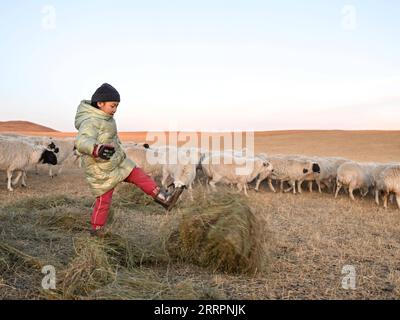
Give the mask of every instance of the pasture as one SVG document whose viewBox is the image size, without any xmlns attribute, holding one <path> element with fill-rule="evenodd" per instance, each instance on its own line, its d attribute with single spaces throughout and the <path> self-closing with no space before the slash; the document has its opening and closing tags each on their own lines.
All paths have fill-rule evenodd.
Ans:
<svg viewBox="0 0 400 320">
<path fill-rule="evenodd" d="M 17 187 L 13 192 L 7 191 L 4 172 L 0 172 L 0 299 L 400 299 L 400 212 L 393 203 L 385 210 L 375 204 L 371 194 L 362 199 L 357 191 L 355 202 L 342 192 L 336 200 L 331 193 L 308 192 L 305 187 L 302 194 L 272 193 L 264 181 L 258 193 L 251 189 L 247 198 L 224 186 L 218 186 L 221 194 L 209 195 L 203 185 L 196 183 L 194 203 L 185 194 L 175 209 L 167 213 L 133 186 L 122 184 L 117 188 L 108 225 L 109 237 L 103 240 L 90 238 L 88 232 L 91 209 L 94 199 L 87 186 L 82 169 L 70 165 L 60 175 L 50 179 L 45 168 L 40 169 L 39 175 L 28 172 L 28 188 Z M 163 241 L 163 228 L 174 220 L 184 210 L 189 210 L 208 197 L 214 197 L 214 202 L 222 199 L 233 196 L 256 213 L 265 227 L 267 246 L 266 258 L 267 268 L 261 273 L 252 275 L 226 273 L 215 271 L 190 263 L 173 259 L 166 253 Z M 359 161 L 391 162 L 400 160 L 400 132 L 354 131 L 283 131 L 257 133 L 255 139 L 255 152 L 339 156 Z M 40 270 L 47 265 L 54 265 L 57 277 L 56 290 L 43 290 L 41 284 L 44 275 Z M 355 289 L 344 289 L 342 268 L 347 265 L 355 267 Z M 143 136 L 138 137 L 133 134 L 121 134 L 122 139 L 143 141 Z"/>
</svg>

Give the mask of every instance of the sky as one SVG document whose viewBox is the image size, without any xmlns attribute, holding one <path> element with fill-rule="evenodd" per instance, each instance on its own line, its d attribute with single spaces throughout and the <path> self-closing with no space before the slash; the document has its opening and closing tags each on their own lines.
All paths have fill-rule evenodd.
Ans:
<svg viewBox="0 0 400 320">
<path fill-rule="evenodd" d="M 81 100 L 90 98 L 98 86 L 107 81 L 121 93 L 121 103 L 115 116 L 119 131 L 149 131 L 180 130 L 210 131 L 251 130 L 328 129 L 360 130 L 365 129 L 399 130 L 400 106 L 400 2 L 396 0 L 303 0 L 257 1 L 215 0 L 125 1 L 119 0 L 51 1 L 18 0 L 0 2 L 0 92 L 1 110 L 0 121 L 19 120 L 31 121 L 62 131 L 75 131 L 74 120 L 76 110 Z"/>
</svg>

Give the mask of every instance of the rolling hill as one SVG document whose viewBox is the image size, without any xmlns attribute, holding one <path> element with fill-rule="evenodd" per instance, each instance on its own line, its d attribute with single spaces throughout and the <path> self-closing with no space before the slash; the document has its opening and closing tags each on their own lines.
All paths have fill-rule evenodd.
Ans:
<svg viewBox="0 0 400 320">
<path fill-rule="evenodd" d="M 27 121 L 0 121 L 0 132 L 58 132 L 57 130 L 34 123 Z"/>
</svg>

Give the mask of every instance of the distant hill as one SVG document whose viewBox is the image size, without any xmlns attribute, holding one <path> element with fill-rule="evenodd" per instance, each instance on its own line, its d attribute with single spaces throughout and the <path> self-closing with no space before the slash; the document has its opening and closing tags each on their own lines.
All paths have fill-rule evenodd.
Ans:
<svg viewBox="0 0 400 320">
<path fill-rule="evenodd" d="M 57 130 L 34 123 L 27 121 L 0 121 L 0 132 L 58 132 Z"/>
</svg>

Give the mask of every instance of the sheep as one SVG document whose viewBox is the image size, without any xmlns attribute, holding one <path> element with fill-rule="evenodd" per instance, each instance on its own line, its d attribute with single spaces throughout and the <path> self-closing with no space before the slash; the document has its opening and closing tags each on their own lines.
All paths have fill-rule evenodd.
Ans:
<svg viewBox="0 0 400 320">
<path fill-rule="evenodd" d="M 248 197 L 247 188 L 247 184 L 255 179 L 260 174 L 264 174 L 269 175 L 273 169 L 273 167 L 271 163 L 258 157 L 243 157 L 233 156 L 230 154 L 212 154 L 206 157 L 202 162 L 202 168 L 205 174 L 209 179 L 208 183 L 214 190 L 216 189 L 215 184 L 219 182 L 230 184 L 236 184 L 240 193 L 244 188 L 244 194 Z M 240 170 L 248 171 L 241 165 L 245 163 L 251 166 L 251 170 L 242 175 L 236 171 Z M 225 159 L 225 163 L 223 163 Z"/>
<path fill-rule="evenodd" d="M 47 147 L 48 151 L 53 151 L 58 154 L 58 148 L 54 143 L 53 138 L 49 137 L 35 136 L 28 136 L 16 134 L 12 134 L 8 133 L 6 134 L 0 135 L 0 139 L 2 137 L 8 139 L 6 138 L 16 139 L 20 141 L 24 141 L 32 144 L 35 145 Z M 35 171 L 37 175 L 38 173 L 38 165 L 35 165 Z M 25 173 L 23 173 L 23 177 L 25 177 Z"/>
<path fill-rule="evenodd" d="M 181 175 L 185 176 L 185 182 L 180 182 L 181 184 L 191 188 L 191 184 L 192 185 L 196 176 L 196 171 L 197 167 L 200 163 L 202 156 L 203 156 L 199 150 L 195 148 L 191 149 L 179 148 L 175 150 L 178 154 L 177 161 L 167 161 L 167 163 L 163 164 L 163 174 L 162 183 L 164 186 L 169 176 L 178 182 L 179 182 Z M 172 160 L 171 158 L 167 160 Z"/>
<path fill-rule="evenodd" d="M 310 160 L 317 162 L 320 167 L 320 173 L 314 173 L 304 177 L 299 183 L 301 190 L 301 185 L 304 181 L 308 181 L 309 191 L 312 192 L 312 186 L 314 180 L 318 187 L 318 192 L 322 193 L 321 183 L 322 183 L 329 188 L 332 186 L 333 193 L 335 190 L 335 185 L 338 167 L 349 160 L 344 158 L 336 157 L 309 157 Z M 333 186 L 331 185 L 333 181 Z"/>
<path fill-rule="evenodd" d="M 379 204 L 379 194 L 382 190 L 383 194 L 383 204 L 385 209 L 387 208 L 387 204 L 388 196 L 394 194 L 396 197 L 397 204 L 400 210 L 400 164 L 396 163 L 397 164 L 389 164 L 384 167 L 377 175 L 375 182 L 375 201 L 378 206 Z"/>
<path fill-rule="evenodd" d="M 161 182 L 164 187 L 167 186 L 168 178 L 172 178 L 174 186 L 184 186 L 188 187 L 191 199 L 193 200 L 192 189 L 193 184 L 196 177 L 197 170 L 200 166 L 200 162 L 204 155 L 200 149 L 194 148 L 177 148 L 173 146 L 163 146 L 159 147 L 151 148 L 154 152 L 159 152 L 163 154 L 162 175 L 162 180 Z"/>
<path fill-rule="evenodd" d="M 301 158 L 297 158 L 289 159 L 285 159 L 288 165 L 287 168 L 289 169 L 286 173 L 286 178 L 283 176 L 279 176 L 281 183 L 281 189 L 283 182 L 288 181 L 291 186 L 283 192 L 288 192 L 293 189 L 293 194 L 296 194 L 296 182 L 297 180 L 298 193 L 302 193 L 301 182 L 306 179 L 310 179 L 313 180 L 315 175 L 320 173 L 320 168 L 319 164 L 314 161 L 310 159 Z M 272 177 L 278 177 L 277 173 L 273 171 Z"/>
<path fill-rule="evenodd" d="M 49 137 L 33 136 L 13 135 L 9 134 L 8 137 L 13 139 L 17 139 L 20 141 L 25 141 L 34 145 L 42 146 L 47 148 L 50 151 L 54 151 L 52 152 L 57 153 L 59 152 L 59 148 L 55 145 L 54 140 L 53 138 Z M 20 178 L 22 177 L 22 186 L 26 185 L 25 179 L 26 179 L 26 170 L 19 172 L 17 176 L 13 182 L 13 184 L 17 184 Z M 38 168 L 39 164 L 34 164 L 36 174 L 38 174 Z M 58 164 L 60 164 L 60 157 L 57 158 Z M 50 168 L 50 175 L 52 176 L 51 172 L 52 168 L 51 166 Z M 63 159 L 61 159 L 62 163 Z"/>
<path fill-rule="evenodd" d="M 56 146 L 54 144 L 53 138 L 49 137 L 35 136 L 28 136 L 10 133 L 0 134 L 0 138 L 7 139 L 17 139 L 21 141 L 25 141 L 34 144 L 34 145 L 49 146 L 51 150 L 50 144 L 55 150 Z"/>
<path fill-rule="evenodd" d="M 63 168 L 63 164 L 66 160 L 74 155 L 74 139 L 70 139 L 66 138 L 68 139 L 53 139 L 52 141 L 54 145 L 55 143 L 58 163 L 57 164 L 58 171 L 54 176 L 53 173 L 53 166 L 50 166 L 49 171 L 49 176 L 52 178 L 57 175 L 61 174 Z M 50 150 L 51 149 L 51 145 L 49 145 Z"/>
<path fill-rule="evenodd" d="M 273 166 L 273 170 L 268 177 L 265 173 L 261 174 L 257 180 L 255 189 L 258 191 L 259 186 L 262 181 L 268 178 L 268 184 L 271 191 L 276 192 L 272 184 L 272 179 L 280 181 L 281 191 L 283 190 L 283 183 L 288 180 L 290 187 L 283 192 L 288 192 L 292 190 L 295 195 L 296 191 L 296 181 L 300 181 L 302 179 L 307 175 L 320 172 L 319 164 L 309 160 L 304 160 L 295 156 L 276 155 L 270 156 L 261 153 L 261 154 L 256 155 L 270 162 Z M 298 192 L 301 193 L 301 189 L 298 184 Z"/>
<path fill-rule="evenodd" d="M 377 191 L 383 191 L 384 195 L 383 198 L 384 208 L 387 209 L 387 205 L 388 195 L 395 194 L 397 204 L 400 210 L 400 164 L 393 164 L 395 165 L 390 165 L 385 168 L 379 175 L 376 185 L 376 201 L 378 195 Z M 379 198 L 377 202 L 379 205 Z"/>
<path fill-rule="evenodd" d="M 165 163 L 171 164 L 177 164 L 190 163 L 196 165 L 196 176 L 198 176 L 200 182 L 200 176 L 202 172 L 201 162 L 209 152 L 203 148 L 189 147 L 179 147 L 166 145 L 162 146 L 150 147 L 151 150 L 158 151 L 166 155 L 164 157 Z"/>
<path fill-rule="evenodd" d="M 308 172 L 301 177 L 297 182 L 298 190 L 299 193 L 302 193 L 302 187 L 301 189 L 302 184 L 304 181 L 308 181 L 309 191 L 312 192 L 312 186 L 313 182 L 317 179 L 321 172 L 320 173 L 321 167 L 320 169 L 319 159 L 316 157 L 312 157 L 304 155 L 287 155 L 282 157 L 285 159 L 290 160 L 297 160 L 309 163 L 311 162 L 311 163 L 315 164 L 316 169 L 318 165 L 319 170 L 307 170 Z"/>
<path fill-rule="evenodd" d="M 52 152 L 57 153 L 59 152 L 59 148 L 54 144 L 53 138 L 49 137 L 33 136 L 28 136 L 13 134 L 9 134 L 4 138 L 7 138 L 16 139 L 20 141 L 24 141 L 30 143 L 34 145 L 46 147 L 49 151 L 54 151 Z M 18 172 L 17 177 L 13 180 L 12 184 L 16 185 L 19 181 L 19 180 L 22 176 L 22 186 L 26 186 L 26 170 L 23 170 Z M 38 174 L 38 165 L 40 164 L 36 164 L 34 165 L 36 174 Z"/>
<path fill-rule="evenodd" d="M 363 198 L 369 193 L 369 188 L 374 186 L 374 171 L 378 165 L 374 163 L 359 163 L 352 161 L 343 163 L 339 167 L 337 172 L 335 197 L 336 199 L 340 190 L 343 186 L 348 186 L 349 190 L 349 195 L 352 200 L 355 200 L 353 192 L 354 190 L 359 189 Z"/>
<path fill-rule="evenodd" d="M 19 139 L 11 138 L 0 138 L 0 170 L 5 170 L 7 173 L 7 188 L 9 191 L 13 191 L 11 180 L 14 171 L 20 171 L 18 177 L 18 181 L 20 176 L 25 172 L 28 166 L 40 163 L 46 163 L 56 165 L 57 163 L 57 158 L 55 153 L 42 146 L 33 144 Z M 23 180 L 23 186 L 26 186 L 26 182 Z M 13 184 L 17 184 L 14 179 Z"/>
<path fill-rule="evenodd" d="M 196 177 L 196 164 L 189 163 L 185 164 L 164 164 L 162 167 L 162 182 L 161 182 L 164 187 L 168 187 L 167 183 L 167 179 L 172 177 L 173 181 L 173 185 L 176 187 L 183 187 L 181 186 L 187 187 L 189 191 L 190 198 L 193 202 L 193 184 Z"/>
</svg>

